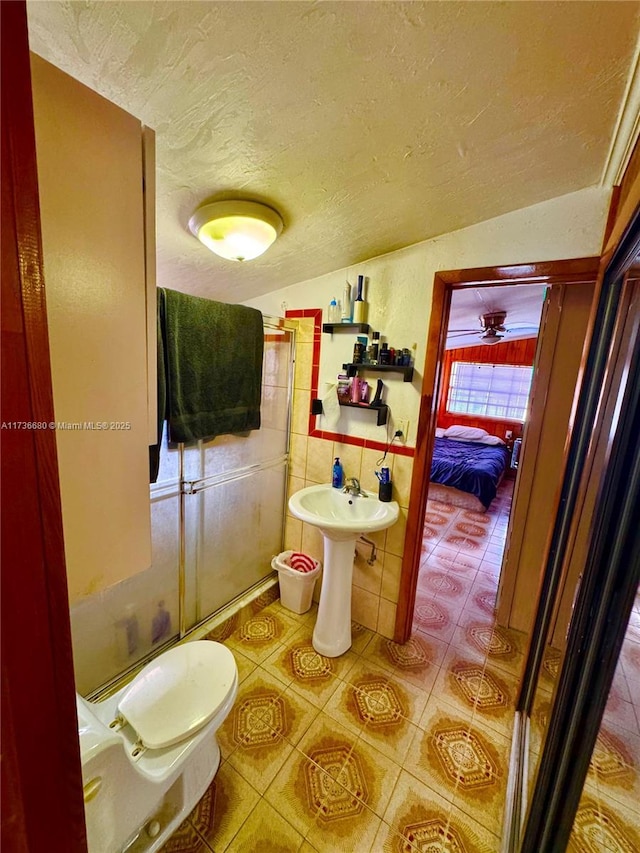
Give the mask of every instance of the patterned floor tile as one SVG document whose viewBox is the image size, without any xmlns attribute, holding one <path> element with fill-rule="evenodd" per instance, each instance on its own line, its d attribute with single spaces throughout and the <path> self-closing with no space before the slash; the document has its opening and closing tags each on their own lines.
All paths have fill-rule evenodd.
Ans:
<svg viewBox="0 0 640 853">
<path fill-rule="evenodd" d="M 256 790 L 243 779 L 226 761 L 220 767 L 213 781 L 188 819 L 196 830 L 217 853 L 227 850 L 233 837 L 237 832 L 258 801 L 259 795 Z"/>
<path fill-rule="evenodd" d="M 371 641 L 364 652 L 363 657 L 390 672 L 424 690 L 429 691 L 434 683 L 438 668 L 446 652 L 447 645 L 435 638 L 415 634 L 404 644 L 397 644 L 378 635 Z"/>
<path fill-rule="evenodd" d="M 337 690 L 325 708 L 325 713 L 339 722 L 361 739 L 375 748 L 395 763 L 401 764 L 413 739 L 416 727 L 404 714 L 409 711 L 409 703 L 407 693 L 384 673 L 373 677 L 360 679 L 362 690 L 346 682 Z"/>
<path fill-rule="evenodd" d="M 352 622 L 352 642 L 351 651 L 356 654 L 361 655 L 374 635 L 374 632 L 362 625 L 356 622 Z"/>
<path fill-rule="evenodd" d="M 377 665 L 373 660 L 362 659 L 349 672 L 347 680 L 361 691 L 366 692 L 373 696 L 381 706 L 385 707 L 389 703 L 386 691 L 388 687 L 393 687 L 399 697 L 399 701 L 402 706 L 402 715 L 415 724 L 419 722 L 430 692 L 411 683 Z"/>
<path fill-rule="evenodd" d="M 389 853 L 417 853 L 424 851 L 431 853 L 497 853 L 499 840 L 437 793 L 420 782 L 410 774 L 402 771 L 384 817 L 385 823 L 381 828 L 372 850 Z"/>
<path fill-rule="evenodd" d="M 420 570 L 418 584 L 418 594 L 435 597 L 440 600 L 452 602 L 460 608 L 464 606 L 464 602 L 471 591 L 471 584 L 468 578 L 451 572 L 433 569 L 426 565 Z"/>
<path fill-rule="evenodd" d="M 416 598 L 414 613 L 413 629 L 438 638 L 442 641 L 448 643 L 454 633 L 456 624 L 454 607 L 441 598 L 430 596 L 421 595 Z"/>
<path fill-rule="evenodd" d="M 317 616 L 317 604 L 314 602 L 309 610 L 305 613 L 299 614 L 285 607 L 279 599 L 266 607 L 266 612 L 271 614 L 282 615 L 286 618 L 295 622 L 299 625 L 310 623 L 315 623 Z"/>
<path fill-rule="evenodd" d="M 282 691 L 279 682 L 267 673 L 260 670 L 250 689 L 246 691 L 241 702 L 236 705 L 231 715 L 231 731 L 226 736 L 231 738 L 234 749 L 229 756 L 229 763 L 259 791 L 264 792 L 290 753 L 293 745 L 297 744 L 307 731 L 319 713 L 317 708 L 290 689 Z"/>
<path fill-rule="evenodd" d="M 640 835 L 637 818 L 616 806 L 605 805 L 591 799 L 583 797 L 577 812 L 567 850 L 571 853 L 601 853 L 606 850 L 610 853 L 636 853 L 640 848 Z"/>
<path fill-rule="evenodd" d="M 322 708 L 337 688 L 340 680 L 356 662 L 357 656 L 350 651 L 336 658 L 329 658 L 317 653 L 308 639 L 302 639 L 279 649 L 265 661 L 264 668 L 286 682 L 291 689 L 318 708 Z"/>
<path fill-rule="evenodd" d="M 185 820 L 178 828 L 160 850 L 159 853 L 209 853 L 210 849 L 205 843 L 188 820 Z"/>
<path fill-rule="evenodd" d="M 545 649 L 540 674 L 540 678 L 541 684 L 551 690 L 555 685 L 559 674 L 562 661 L 562 653 L 556 649 L 549 646 Z"/>
<path fill-rule="evenodd" d="M 535 693 L 532 711 L 530 719 L 530 740 L 531 750 L 538 755 L 542 750 L 550 716 L 552 696 L 538 688 Z"/>
<path fill-rule="evenodd" d="M 218 731 L 218 739 L 223 758 L 228 758 L 235 749 L 244 742 L 242 733 L 249 733 L 260 719 L 268 713 L 273 713 L 271 706 L 286 689 L 286 684 L 257 667 L 240 685 L 234 706 Z"/>
<path fill-rule="evenodd" d="M 605 708 L 604 719 L 605 722 L 627 730 L 635 734 L 640 734 L 640 722 L 637 717 L 635 712 L 633 703 L 625 701 L 618 696 L 610 694 Z"/>
<path fill-rule="evenodd" d="M 505 672 L 494 668 L 477 656 L 463 655 L 453 649 L 447 656 L 441 668 L 433 693 L 447 703 L 461 705 L 489 726 L 509 737 L 512 731 L 517 687 L 516 679 Z"/>
<path fill-rule="evenodd" d="M 298 851 L 304 840 L 301 834 L 297 831 L 271 806 L 262 798 L 239 830 L 228 849 L 248 853 L 284 853 L 284 851 Z"/>
<path fill-rule="evenodd" d="M 602 794 L 623 805 L 637 809 L 640 802 L 640 738 L 627 731 L 603 724 L 600 729 L 590 764 L 589 777 L 596 779 L 598 787 Z"/>
<path fill-rule="evenodd" d="M 458 626 L 451 642 L 453 646 L 461 650 L 471 648 L 485 655 L 490 664 L 519 676 L 524 663 L 525 638 L 523 634 L 512 630 L 494 626 L 490 620 L 486 621 L 475 620 L 471 617 L 463 624 Z"/>
<path fill-rule="evenodd" d="M 491 832 L 500 833 L 509 759 L 509 739 L 465 716 L 454 714 L 447 705 L 431 699 L 423 715 L 424 729 L 416 738 L 405 763 L 405 768 L 430 787 L 435 787 L 447 799 Z"/>
<path fill-rule="evenodd" d="M 312 782 L 314 786 L 328 787 L 333 780 L 328 775 L 326 779 L 319 778 L 325 772 L 306 755 L 296 748 L 289 756 L 280 771 L 265 792 L 264 799 L 298 831 L 304 838 L 313 824 L 319 807 L 318 799 L 310 794 L 308 787 Z"/>
<path fill-rule="evenodd" d="M 224 643 L 232 649 L 236 649 L 255 662 L 259 663 L 266 658 L 291 635 L 299 628 L 299 624 L 282 612 L 274 612 L 265 610 L 248 620 L 231 634 Z"/>
<path fill-rule="evenodd" d="M 372 853 L 374 840 L 382 821 L 358 799 L 337 783 L 333 781 L 326 792 L 315 821 L 308 834 L 308 841 L 318 853 L 337 853 L 337 851 L 354 851 L 354 853 Z"/>
<path fill-rule="evenodd" d="M 481 563 L 481 559 L 466 553 L 460 553 L 457 549 L 452 547 L 446 548 L 439 545 L 434 547 L 431 555 L 427 558 L 426 563 L 431 567 L 437 570 L 449 571 L 468 576 L 473 576 L 478 569 Z"/>
<path fill-rule="evenodd" d="M 239 684 L 241 684 L 255 671 L 257 664 L 245 655 L 235 648 L 231 650 L 235 660 L 238 671 L 238 676 Z"/>
</svg>

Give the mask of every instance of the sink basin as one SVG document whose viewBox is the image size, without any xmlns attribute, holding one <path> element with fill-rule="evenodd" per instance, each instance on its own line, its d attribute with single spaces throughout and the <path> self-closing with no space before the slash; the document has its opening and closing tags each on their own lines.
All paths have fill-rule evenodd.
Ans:
<svg viewBox="0 0 640 853">
<path fill-rule="evenodd" d="M 289 507 L 291 514 L 303 521 L 319 528 L 329 536 L 337 534 L 359 535 L 364 533 L 382 530 L 394 524 L 398 518 L 399 510 L 398 504 L 394 501 L 385 503 L 380 501 L 374 492 L 366 492 L 367 497 L 350 495 L 327 484 L 309 486 L 297 492 L 289 499 Z"/>
<path fill-rule="evenodd" d="M 395 502 L 381 502 L 375 493 L 371 492 L 355 496 L 334 488 L 329 483 L 305 488 L 292 495 L 289 501 L 289 511 L 297 518 L 318 528 L 323 536 L 324 560 L 323 576 L 316 623 L 313 634 L 312 643 L 317 652 L 328 657 L 335 657 L 344 653 L 351 645 L 351 602 L 353 567 L 356 541 L 361 535 L 390 527 L 398 520 L 400 506 Z"/>
</svg>

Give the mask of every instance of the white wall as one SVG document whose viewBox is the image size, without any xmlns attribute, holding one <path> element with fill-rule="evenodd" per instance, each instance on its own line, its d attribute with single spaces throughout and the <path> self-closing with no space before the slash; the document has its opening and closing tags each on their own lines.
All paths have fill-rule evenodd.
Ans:
<svg viewBox="0 0 640 853">
<path fill-rule="evenodd" d="M 280 316 L 288 309 L 327 307 L 332 297 L 341 298 L 345 277 L 354 285 L 359 273 L 369 277 L 369 323 L 387 339 L 390 346 L 414 347 L 416 371 L 412 384 L 403 383 L 398 373 L 384 375 L 385 397 L 391 408 L 394 420 L 409 419 L 409 444 L 414 446 L 434 275 L 437 271 L 536 262 L 599 255 L 610 198 L 610 188 L 592 187 L 498 217 L 365 262 L 281 289 L 246 303 L 268 314 Z M 350 361 L 355 335 L 344 332 L 322 336 L 320 371 L 320 396 L 323 382 L 333 381 L 343 362 Z M 349 409 L 343 411 L 336 431 L 381 441 L 385 437 L 383 428 L 377 427 L 371 413 Z M 366 377 L 375 385 L 376 374 Z M 324 428 L 320 417 L 317 426 Z"/>
</svg>

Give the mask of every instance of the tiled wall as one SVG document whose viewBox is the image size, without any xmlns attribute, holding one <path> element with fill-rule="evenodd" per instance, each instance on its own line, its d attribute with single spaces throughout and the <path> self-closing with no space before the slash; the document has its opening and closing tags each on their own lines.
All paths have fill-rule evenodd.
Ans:
<svg viewBox="0 0 640 853">
<path fill-rule="evenodd" d="M 378 483 L 374 471 L 383 454 L 384 443 L 331 434 L 315 430 L 315 418 L 309 414 L 312 396 L 316 397 L 321 339 L 319 310 L 308 309 L 303 311 L 288 312 L 287 317 L 298 326 L 297 334 L 288 496 L 309 485 L 330 482 L 333 459 L 339 455 L 344 468 L 345 477 L 357 477 L 364 489 L 378 492 Z M 352 619 L 389 638 L 393 638 L 400 580 L 413 462 L 413 449 L 400 447 L 401 453 L 389 452 L 384 464 L 390 468 L 393 485 L 393 498 L 400 504 L 400 517 L 392 528 L 368 535 L 378 547 L 374 565 L 367 564 L 372 549 L 363 542 L 357 543 L 353 582 Z M 285 548 L 304 551 L 319 560 L 323 559 L 323 538 L 315 526 L 304 523 L 287 513 L 285 533 Z M 315 595 L 317 599 L 321 587 L 318 582 Z"/>
</svg>

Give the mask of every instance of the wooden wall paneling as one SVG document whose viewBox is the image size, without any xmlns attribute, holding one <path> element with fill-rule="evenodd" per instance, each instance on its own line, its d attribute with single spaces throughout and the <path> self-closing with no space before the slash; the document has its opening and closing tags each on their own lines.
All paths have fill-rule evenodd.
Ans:
<svg viewBox="0 0 640 853">
<path fill-rule="evenodd" d="M 82 787 L 56 450 L 55 430 L 19 428 L 2 429 L 2 849 L 15 852 L 83 853 L 86 849 Z M 53 411 L 44 282 L 39 225 L 39 206 L 25 2 L 0 3 L 2 52 L 2 421 L 6 423 L 47 423 L 53 420 Z"/>
<path fill-rule="evenodd" d="M 506 431 L 511 431 L 514 438 L 522 436 L 524 423 L 517 421 L 448 412 L 446 407 L 452 363 L 456 361 L 495 364 L 506 364 L 520 366 L 534 365 L 537 342 L 536 337 L 489 346 L 485 345 L 448 350 L 445 352 L 442 369 L 442 388 L 438 408 L 437 426 L 444 428 L 457 424 L 486 429 L 488 433 L 504 439 Z"/>
</svg>

